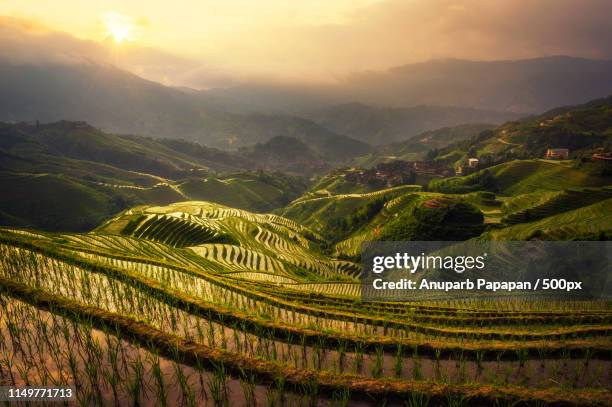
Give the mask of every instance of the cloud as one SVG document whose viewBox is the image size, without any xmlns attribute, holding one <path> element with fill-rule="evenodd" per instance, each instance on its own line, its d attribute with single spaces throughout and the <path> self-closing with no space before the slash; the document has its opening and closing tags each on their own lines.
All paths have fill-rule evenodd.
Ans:
<svg viewBox="0 0 612 407">
<path fill-rule="evenodd" d="M 130 71 L 144 78 L 172 86 L 190 86 L 201 88 L 229 86 L 236 83 L 236 76 L 195 59 L 181 56 L 165 51 L 132 43 L 126 43 L 119 46 L 110 38 L 100 42 L 78 39 L 66 33 L 55 31 L 38 22 L 20 18 L 0 16 L 0 61 L 6 61 L 13 64 L 56 65 L 93 64 L 111 64 Z M 145 24 L 144 20 L 138 24 Z"/>
<path fill-rule="evenodd" d="M 69 64 L 102 61 L 105 57 L 105 53 L 102 47 L 94 42 L 79 40 L 65 33 L 54 31 L 37 22 L 18 18 L 0 16 L 0 58 L 16 64 L 46 64 L 50 63 L 61 64 Z"/>
<path fill-rule="evenodd" d="M 119 49 L 105 42 L 81 41 L 62 33 L 54 32 L 32 22 L 0 19 L 0 56 L 34 60 L 48 58 L 57 61 L 102 60 L 121 66 L 147 78 L 169 84 L 207 88 L 264 79 L 275 81 L 328 81 L 345 77 L 350 73 L 371 70 L 384 70 L 394 66 L 440 58 L 458 58 L 480 60 L 519 59 L 562 54 L 589 58 L 612 59 L 612 25 L 608 21 L 612 11 L 612 2 L 608 0 L 380 0 L 354 9 L 339 19 L 323 19 L 324 23 L 286 18 L 265 19 L 266 24 L 241 24 L 230 19 L 217 21 L 213 12 L 206 30 L 179 22 L 190 10 L 186 8 L 178 11 L 167 21 L 158 16 L 154 25 L 141 17 L 135 17 L 136 24 L 166 45 L 166 52 L 153 47 L 143 47 L 139 41 Z M 178 49 L 190 56 L 177 55 Z"/>
<path fill-rule="evenodd" d="M 314 70 L 337 72 L 365 69 L 377 69 L 435 58 L 451 57 L 483 60 L 514 59 L 563 54 L 593 58 L 612 58 L 612 24 L 608 23 L 612 11 L 612 3 L 607 0 L 386 0 L 359 9 L 346 18 L 346 23 L 290 27 L 286 26 L 269 27 L 231 45 L 238 52 L 247 52 L 252 61 L 297 69 L 307 67 Z"/>
</svg>

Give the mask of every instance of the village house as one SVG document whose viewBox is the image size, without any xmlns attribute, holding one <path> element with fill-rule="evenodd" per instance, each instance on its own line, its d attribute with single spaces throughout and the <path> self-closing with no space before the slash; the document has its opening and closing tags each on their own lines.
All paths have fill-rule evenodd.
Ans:
<svg viewBox="0 0 612 407">
<path fill-rule="evenodd" d="M 414 169 L 417 174 L 437 174 L 439 170 L 439 169 L 435 162 L 431 161 L 415 161 L 413 165 Z"/>
<path fill-rule="evenodd" d="M 345 180 L 356 183 L 390 187 L 414 182 L 415 176 L 415 172 L 413 162 L 398 160 L 387 163 L 379 163 L 375 168 L 352 171 L 345 175 Z"/>
<path fill-rule="evenodd" d="M 474 168 L 478 167 L 479 161 L 479 159 L 475 158 L 469 158 L 468 161 L 468 167 L 470 168 Z"/>
<path fill-rule="evenodd" d="M 432 175 L 453 176 L 452 170 L 440 166 L 434 161 L 412 161 L 396 160 L 391 162 L 381 163 L 370 169 L 352 169 L 344 175 L 346 180 L 355 183 L 377 185 L 390 187 L 405 184 L 414 183 L 417 175 Z"/>
<path fill-rule="evenodd" d="M 568 159 L 569 155 L 569 149 L 565 148 L 548 148 L 546 154 L 545 158 L 550 159 Z"/>
<path fill-rule="evenodd" d="M 612 163 L 612 152 L 608 152 L 600 151 L 592 154 L 592 159 L 596 161 L 603 161 L 605 162 Z"/>
</svg>

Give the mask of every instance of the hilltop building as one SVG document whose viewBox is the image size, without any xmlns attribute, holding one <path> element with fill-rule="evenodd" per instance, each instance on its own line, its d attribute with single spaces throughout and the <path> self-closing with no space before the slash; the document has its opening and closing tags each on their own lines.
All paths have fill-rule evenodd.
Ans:
<svg viewBox="0 0 612 407">
<path fill-rule="evenodd" d="M 469 158 L 468 160 L 468 164 L 469 168 L 474 168 L 478 167 L 479 161 L 479 159 L 475 158 Z"/>
<path fill-rule="evenodd" d="M 549 159 L 568 159 L 569 157 L 569 149 L 565 148 L 548 148 L 546 154 L 546 158 Z"/>
</svg>

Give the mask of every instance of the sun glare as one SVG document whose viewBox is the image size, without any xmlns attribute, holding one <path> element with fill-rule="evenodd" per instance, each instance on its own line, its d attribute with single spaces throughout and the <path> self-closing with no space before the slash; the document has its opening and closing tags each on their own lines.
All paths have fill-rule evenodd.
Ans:
<svg viewBox="0 0 612 407">
<path fill-rule="evenodd" d="M 106 28 L 107 34 L 112 37 L 115 42 L 119 44 L 125 41 L 134 41 L 134 24 L 132 18 L 116 12 L 108 12 L 103 14 L 102 20 Z"/>
</svg>

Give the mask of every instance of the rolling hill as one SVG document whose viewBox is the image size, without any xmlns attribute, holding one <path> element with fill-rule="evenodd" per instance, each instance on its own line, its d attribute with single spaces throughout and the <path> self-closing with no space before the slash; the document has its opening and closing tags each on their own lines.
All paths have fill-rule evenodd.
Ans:
<svg viewBox="0 0 612 407">
<path fill-rule="evenodd" d="M 611 177 L 608 164 L 599 162 L 581 163 L 575 161 L 563 162 L 534 159 L 536 160 L 515 160 L 484 169 L 462 177 L 454 177 L 432 180 L 429 185 L 430 190 L 449 193 L 463 193 L 483 190 L 510 195 L 524 194 L 536 191 L 559 191 L 567 188 L 604 186 L 610 184 Z"/>
<path fill-rule="evenodd" d="M 543 114 L 504 124 L 493 129 L 483 131 L 478 135 L 467 140 L 453 144 L 436 152 L 435 159 L 444 161 L 452 166 L 464 163 L 468 157 L 477 157 L 486 165 L 507 161 L 512 159 L 543 158 L 548 148 L 566 148 L 570 150 L 570 158 L 585 156 L 589 157 L 594 150 L 601 148 L 609 150 L 612 142 L 612 96 L 605 98 L 594 100 L 582 105 L 570 106 L 553 109 Z"/>
<path fill-rule="evenodd" d="M 436 150 L 444 148 L 459 141 L 469 139 L 481 133 L 482 131 L 492 129 L 494 126 L 486 124 L 466 124 L 450 127 L 444 127 L 439 129 L 427 131 L 403 141 L 378 146 L 370 153 L 364 156 L 354 158 L 350 163 L 362 167 L 371 167 L 383 162 L 398 160 L 412 161 L 419 160 L 424 160 Z"/>
<path fill-rule="evenodd" d="M 164 204 L 193 199 L 208 199 L 212 201 L 254 211 L 268 211 L 284 205 L 306 188 L 305 180 L 280 174 L 272 176 L 261 173 L 253 173 L 243 172 L 221 176 L 212 175 L 162 182 L 149 187 L 98 182 L 75 178 L 60 174 L 17 173 L 0 171 L 0 184 L 4 192 L 0 197 L 0 224 L 5 225 L 55 231 L 86 231 L 92 229 L 104 220 L 133 205 L 146 204 Z"/>
<path fill-rule="evenodd" d="M 317 123 L 338 133 L 348 135 L 354 138 L 375 146 L 394 143 L 416 138 L 420 134 L 429 131 L 437 131 L 437 129 L 462 125 L 470 123 L 497 125 L 507 121 L 521 118 L 521 114 L 467 108 L 436 106 L 419 106 L 400 108 L 378 107 L 357 103 L 351 103 L 322 108 L 310 113 L 305 113 L 306 116 Z M 474 125 L 474 129 L 480 127 L 484 129 L 485 126 Z"/>
<path fill-rule="evenodd" d="M 204 199 L 245 209 L 267 211 L 283 206 L 306 190 L 306 182 L 301 178 L 278 173 L 271 175 L 258 171 L 264 166 L 257 163 L 258 156 L 235 152 L 230 153 L 179 140 L 156 140 L 142 137 L 104 133 L 83 122 L 62 122 L 46 124 L 12 124 L 0 123 L 0 187 L 5 191 L 0 198 L 0 219 L 1 224 L 52 230 L 89 230 L 110 216 L 133 205 L 144 204 L 165 204 L 188 199 L 199 200 Z M 277 149 L 272 151 L 268 166 L 274 170 L 279 169 L 277 157 L 285 159 L 286 151 Z M 298 170 L 302 175 L 319 168 L 308 161 Z M 269 150 L 265 144 L 260 147 L 262 154 Z"/>
<path fill-rule="evenodd" d="M 179 138 L 197 142 L 211 147 L 231 149 L 265 142 L 276 136 L 294 137 L 312 145 L 325 154 L 339 160 L 347 156 L 362 154 L 368 145 L 333 132 L 306 119 L 287 115 L 259 113 L 235 113 L 218 104 L 215 99 L 196 92 L 187 92 L 149 81 L 110 65 L 92 62 L 72 64 L 17 64 L 0 56 L 0 120 L 9 122 L 30 121 L 52 122 L 60 120 L 85 121 L 107 132 L 138 135 L 159 138 Z M 343 153 L 337 157 L 332 155 L 339 150 Z"/>
</svg>

